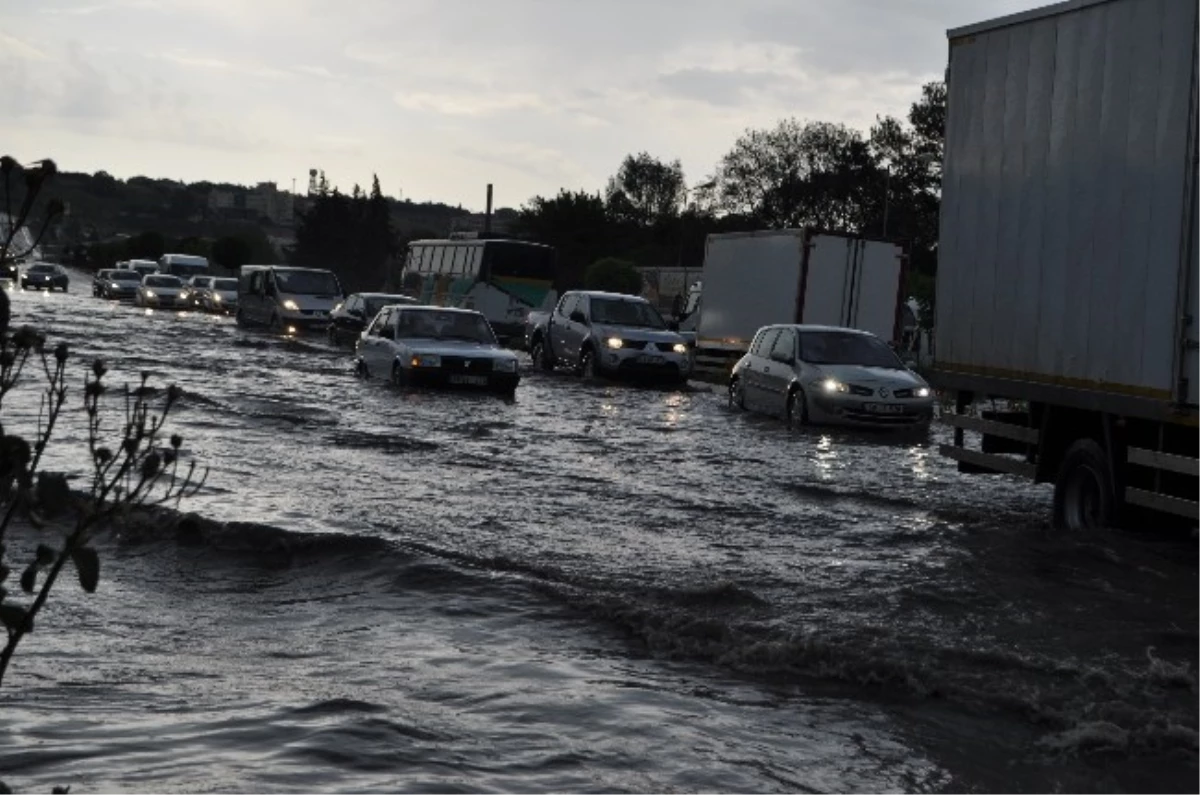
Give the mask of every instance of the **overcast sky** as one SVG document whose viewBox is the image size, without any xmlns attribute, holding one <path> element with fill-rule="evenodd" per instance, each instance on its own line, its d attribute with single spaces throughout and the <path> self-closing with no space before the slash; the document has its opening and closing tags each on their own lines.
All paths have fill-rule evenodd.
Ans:
<svg viewBox="0 0 1200 795">
<path fill-rule="evenodd" d="M 946 60 L 945 29 L 1045 4 L 1037 0 L 282 0 L 0 0 L 1 148 L 24 162 L 50 156 L 65 170 L 253 184 L 264 180 L 304 190 L 309 167 L 323 168 L 332 183 L 347 190 L 378 172 L 385 194 L 482 208 L 486 182 L 494 182 L 497 206 L 519 206 L 535 195 L 554 195 L 560 188 L 600 190 L 626 154 L 644 150 L 664 159 L 680 158 L 690 183 L 702 182 L 744 129 L 770 126 L 783 117 L 843 122 L 866 130 L 877 114 L 904 115 L 924 82 L 942 77 Z"/>
</svg>

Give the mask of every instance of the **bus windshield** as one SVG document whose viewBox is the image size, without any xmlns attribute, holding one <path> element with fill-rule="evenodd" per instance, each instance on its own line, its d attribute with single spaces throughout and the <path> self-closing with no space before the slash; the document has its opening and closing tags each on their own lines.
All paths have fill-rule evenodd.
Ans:
<svg viewBox="0 0 1200 795">
<path fill-rule="evenodd" d="M 520 241 L 488 240 L 485 245 L 484 256 L 484 271 L 488 278 L 515 278 L 551 281 L 555 278 L 554 250 L 548 246 L 530 244 Z"/>
</svg>

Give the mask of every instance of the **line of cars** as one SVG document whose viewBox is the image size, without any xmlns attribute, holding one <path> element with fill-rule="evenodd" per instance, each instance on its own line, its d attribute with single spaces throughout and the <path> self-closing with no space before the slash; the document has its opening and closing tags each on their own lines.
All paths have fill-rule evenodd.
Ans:
<svg viewBox="0 0 1200 795">
<path fill-rule="evenodd" d="M 144 275 L 138 268 L 99 269 L 93 279 L 92 290 L 93 296 L 112 300 L 131 301 L 137 306 L 152 308 L 194 309 L 225 314 L 236 312 L 238 299 L 237 279 L 207 275 L 193 276 L 185 280 L 176 275 L 147 270 Z"/>
<path fill-rule="evenodd" d="M 175 275 L 150 272 L 139 280 L 131 268 L 98 271 L 92 288 L 95 296 L 131 300 L 137 305 L 237 313 L 238 325 L 263 327 L 288 334 L 322 329 L 333 345 L 353 344 L 355 372 L 365 378 L 384 378 L 397 385 L 483 388 L 512 398 L 521 380 L 518 354 L 503 347 L 483 313 L 470 309 L 424 305 L 409 295 L 379 292 L 344 294 L 336 276 L 329 271 L 281 266 L 244 266 L 238 279 L 199 275 L 185 282 Z M 836 424 L 891 428 L 927 428 L 933 417 L 934 397 L 928 384 L 908 367 L 889 345 L 871 333 L 842 327 L 792 324 L 759 328 L 746 354 L 734 365 L 727 383 L 730 406 L 783 417 L 789 425 Z M 686 339 L 644 297 L 599 291 L 567 291 L 550 312 L 532 312 L 527 316 L 524 342 L 536 370 L 568 369 L 588 379 L 626 376 L 686 384 L 694 369 L 694 352 Z"/>
</svg>

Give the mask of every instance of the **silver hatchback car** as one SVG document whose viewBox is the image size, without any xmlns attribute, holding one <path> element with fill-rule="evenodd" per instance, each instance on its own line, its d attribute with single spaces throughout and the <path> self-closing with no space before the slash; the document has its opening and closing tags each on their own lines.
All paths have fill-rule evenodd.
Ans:
<svg viewBox="0 0 1200 795">
<path fill-rule="evenodd" d="M 749 350 L 733 368 L 729 384 L 729 399 L 732 406 L 783 417 L 790 425 L 831 424 L 865 427 L 927 428 L 932 420 L 934 397 L 926 380 L 910 370 L 887 344 L 871 333 L 847 328 L 806 325 L 774 325 L 758 330 Z"/>
</svg>

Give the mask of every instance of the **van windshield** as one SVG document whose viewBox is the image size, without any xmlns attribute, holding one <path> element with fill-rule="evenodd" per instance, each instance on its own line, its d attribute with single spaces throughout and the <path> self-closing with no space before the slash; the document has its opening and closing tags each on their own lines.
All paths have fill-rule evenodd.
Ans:
<svg viewBox="0 0 1200 795">
<path fill-rule="evenodd" d="M 238 287 L 238 280 L 233 278 L 219 278 L 214 280 L 211 288 L 217 291 L 236 291 Z"/>
<path fill-rule="evenodd" d="M 288 294 L 337 296 L 341 295 L 341 289 L 337 279 L 330 271 L 275 270 L 275 277 L 279 291 Z"/>
<path fill-rule="evenodd" d="M 647 301 L 599 298 L 593 297 L 591 301 L 591 320 L 597 324 L 633 327 L 644 327 L 654 329 L 665 329 L 666 325 L 657 311 Z"/>
</svg>

